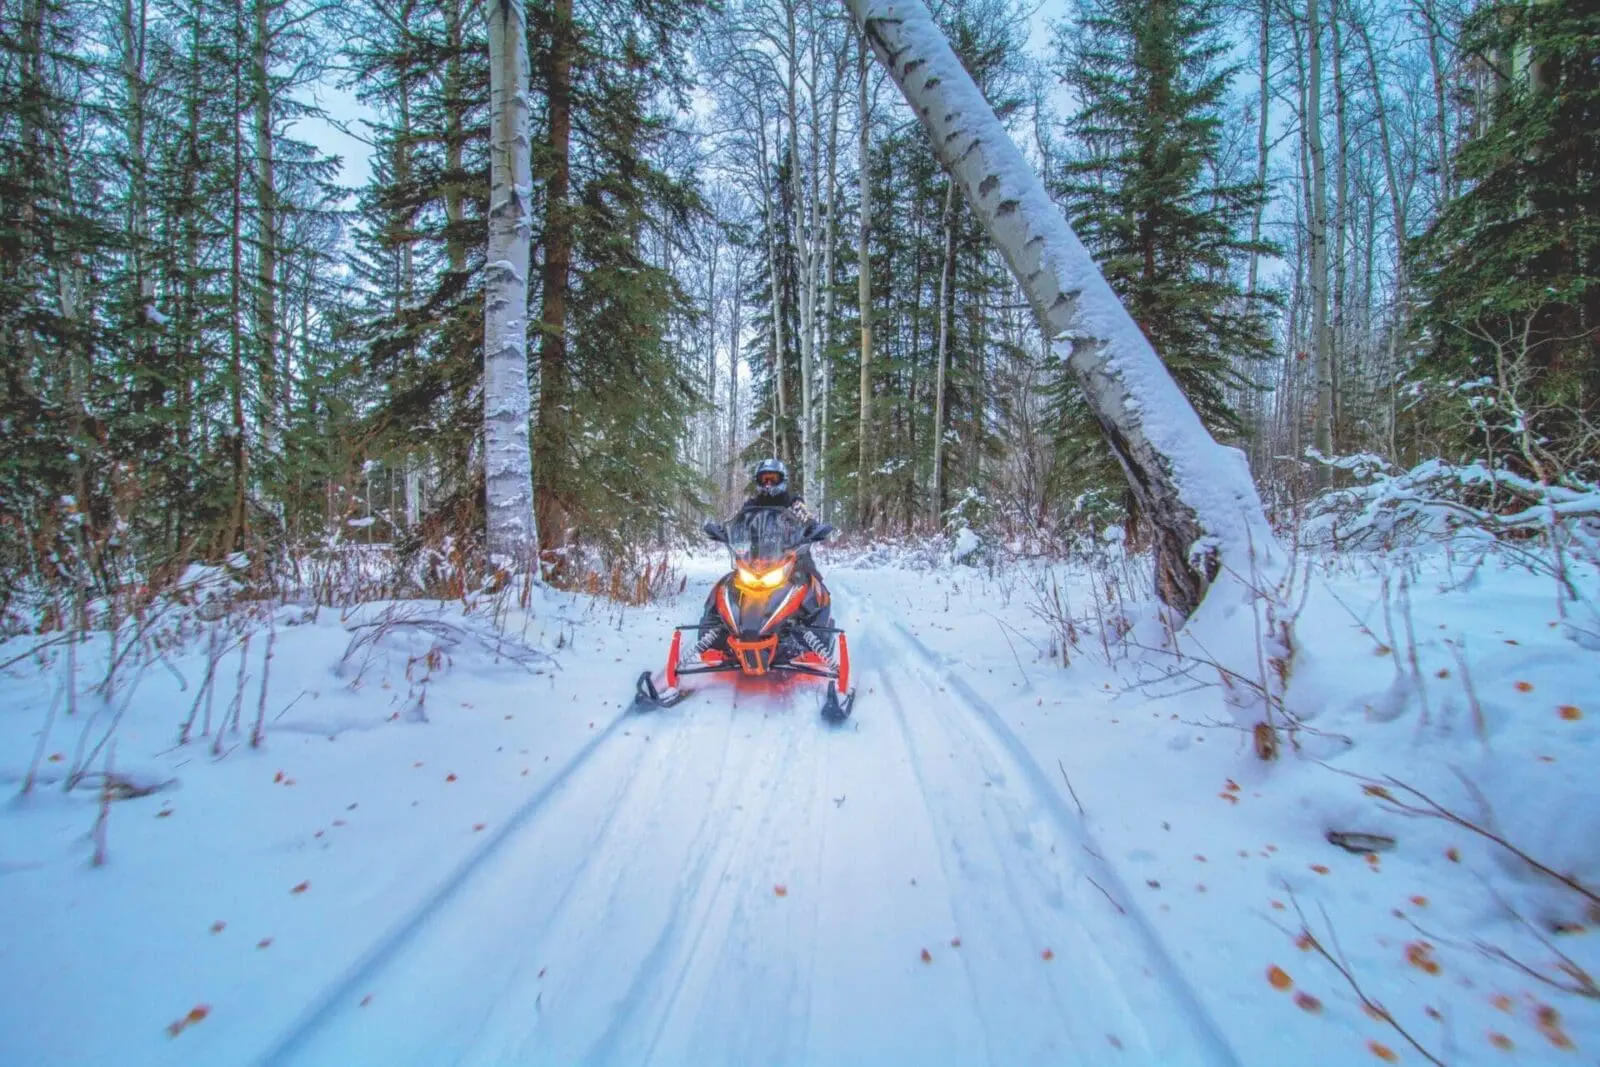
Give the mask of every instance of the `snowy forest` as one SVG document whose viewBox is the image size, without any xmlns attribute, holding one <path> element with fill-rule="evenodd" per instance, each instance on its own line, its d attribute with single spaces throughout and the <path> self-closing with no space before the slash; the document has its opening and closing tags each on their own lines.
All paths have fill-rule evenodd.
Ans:
<svg viewBox="0 0 1600 1067">
<path fill-rule="evenodd" d="M 488 24 L 480 6 L 459 2 L 351 3 L 8 2 L 0 87 L 5 451 L 0 566 L 6 596 L 83 579 L 95 588 L 245 549 L 264 559 L 348 540 L 482 546 L 485 406 L 502 403 L 483 376 L 491 117 Z M 780 456 L 817 514 L 844 530 L 888 536 L 982 524 L 1045 546 L 1129 516 L 1121 471 L 1012 277 L 841 5 L 684 3 L 528 6 L 531 264 L 526 279 L 533 478 L 541 548 L 607 568 L 677 539 L 738 502 L 751 461 Z M 1596 463 L 1595 104 L 1592 13 L 1582 4 L 1110 2 L 1042 10 L 1000 0 L 962 0 L 935 12 L 956 52 L 1216 439 L 1245 451 L 1266 504 L 1280 522 L 1301 511 L 1344 456 L 1405 470 L 1430 459 L 1517 476 L 1497 483 L 1503 509 L 1536 500 L 1532 485 L 1584 486 Z M 309 132 L 325 86 L 339 86 L 364 106 L 348 130 L 371 150 L 367 181 L 354 189 Z"/>
<path fill-rule="evenodd" d="M 107 1063 L 1321 1065 L 1589 1062 L 1600 1039 L 1600 169 L 1600 3 L 1553 0 L 0 0 L 0 796 L 0 1067 Z M 805 528 L 767 556 L 741 512 L 763 460 L 780 460 Z"/>
</svg>

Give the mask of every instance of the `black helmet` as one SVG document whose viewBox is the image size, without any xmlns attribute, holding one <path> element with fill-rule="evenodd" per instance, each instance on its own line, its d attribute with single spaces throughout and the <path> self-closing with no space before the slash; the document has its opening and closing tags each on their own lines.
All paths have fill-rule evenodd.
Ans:
<svg viewBox="0 0 1600 1067">
<path fill-rule="evenodd" d="M 758 464 L 753 473 L 757 494 L 761 496 L 775 497 L 783 494 L 787 487 L 787 471 L 785 465 L 777 458 L 768 458 Z"/>
</svg>

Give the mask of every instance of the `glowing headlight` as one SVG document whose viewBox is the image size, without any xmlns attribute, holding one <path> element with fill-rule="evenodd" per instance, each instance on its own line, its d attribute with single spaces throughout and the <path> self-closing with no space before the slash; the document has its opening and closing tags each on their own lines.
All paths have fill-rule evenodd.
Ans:
<svg viewBox="0 0 1600 1067">
<path fill-rule="evenodd" d="M 774 589 L 784 584 L 788 577 L 791 565 L 786 563 L 764 574 L 759 574 L 743 566 L 737 568 L 736 576 L 738 584 L 748 589 Z"/>
</svg>

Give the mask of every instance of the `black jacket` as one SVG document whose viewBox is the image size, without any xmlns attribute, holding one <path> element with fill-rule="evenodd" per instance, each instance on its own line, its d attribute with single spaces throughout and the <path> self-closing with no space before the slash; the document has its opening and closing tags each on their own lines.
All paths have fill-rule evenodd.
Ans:
<svg viewBox="0 0 1600 1067">
<path fill-rule="evenodd" d="M 757 510 L 766 509 L 784 510 L 793 507 L 797 504 L 801 505 L 800 511 L 804 514 L 804 503 L 803 498 L 795 494 L 791 494 L 787 489 L 782 493 L 776 496 L 754 496 L 744 503 L 739 512 L 739 516 L 745 516 Z"/>
</svg>

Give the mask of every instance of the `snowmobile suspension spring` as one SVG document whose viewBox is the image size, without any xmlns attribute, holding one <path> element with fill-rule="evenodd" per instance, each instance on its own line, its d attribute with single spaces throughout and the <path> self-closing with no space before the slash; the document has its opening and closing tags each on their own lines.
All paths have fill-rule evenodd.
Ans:
<svg viewBox="0 0 1600 1067">
<path fill-rule="evenodd" d="M 727 631 L 723 625 L 716 625 L 703 634 L 690 651 L 690 657 L 695 657 L 711 648 L 723 635 Z"/>
<path fill-rule="evenodd" d="M 831 670 L 838 671 L 839 667 L 834 652 L 823 639 L 810 630 L 801 630 L 801 637 L 811 650 L 823 658 Z"/>
</svg>

